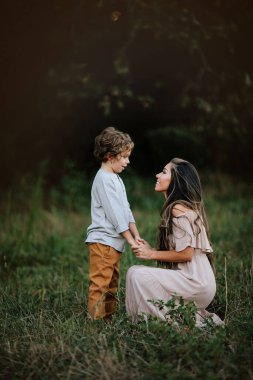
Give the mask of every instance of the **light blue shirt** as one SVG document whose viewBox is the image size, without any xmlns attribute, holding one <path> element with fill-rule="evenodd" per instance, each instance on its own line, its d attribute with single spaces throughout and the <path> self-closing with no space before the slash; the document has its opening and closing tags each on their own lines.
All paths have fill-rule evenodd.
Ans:
<svg viewBox="0 0 253 380">
<path fill-rule="evenodd" d="M 125 247 L 125 238 L 120 234 L 129 229 L 129 223 L 135 223 L 135 221 L 128 202 L 124 184 L 121 178 L 116 174 L 107 172 L 102 169 L 99 169 L 94 179 L 91 192 L 91 216 L 92 222 L 87 231 L 87 236 L 86 243 L 92 243 L 96 242 L 114 247 L 118 252 L 123 252 Z"/>
</svg>

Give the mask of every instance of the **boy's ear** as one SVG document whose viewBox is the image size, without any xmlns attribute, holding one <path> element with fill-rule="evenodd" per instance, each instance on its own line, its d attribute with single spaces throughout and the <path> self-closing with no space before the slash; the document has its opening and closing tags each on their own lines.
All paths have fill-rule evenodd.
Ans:
<svg viewBox="0 0 253 380">
<path fill-rule="evenodd" d="M 109 154 L 105 157 L 106 159 L 106 161 L 112 160 L 114 157 L 112 154 L 108 153 Z"/>
<path fill-rule="evenodd" d="M 109 153 L 108 152 L 107 158 L 106 156 L 107 160 L 113 160 L 118 158 L 118 155 L 116 155 L 116 156 Z"/>
</svg>

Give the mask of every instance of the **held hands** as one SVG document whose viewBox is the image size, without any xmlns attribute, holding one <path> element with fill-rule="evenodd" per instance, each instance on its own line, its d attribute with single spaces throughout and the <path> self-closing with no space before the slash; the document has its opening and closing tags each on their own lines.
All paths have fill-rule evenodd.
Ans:
<svg viewBox="0 0 253 380">
<path fill-rule="evenodd" d="M 136 256 L 137 257 L 141 259 L 150 260 L 154 259 L 154 257 L 152 256 L 154 252 L 154 249 L 150 246 L 148 242 L 143 239 L 139 239 L 138 241 L 138 245 L 136 246 L 131 247 Z"/>
<path fill-rule="evenodd" d="M 142 241 L 144 240 L 139 237 L 141 236 L 136 236 L 132 239 L 131 240 L 130 242 L 129 240 L 129 244 L 132 250 L 136 249 L 139 245 L 141 241 Z"/>
<path fill-rule="evenodd" d="M 132 249 L 133 250 L 139 246 L 139 244 L 144 242 L 144 240 L 138 235 L 137 235 L 133 237 L 133 240 L 132 238 L 130 243 L 129 241 L 129 244 Z"/>
<path fill-rule="evenodd" d="M 134 237 L 134 240 L 129 241 L 129 245 L 130 245 L 132 250 L 135 252 L 135 250 L 139 247 L 140 247 L 141 244 L 145 244 L 144 245 L 151 248 L 147 242 L 138 235 Z"/>
<path fill-rule="evenodd" d="M 130 240 L 128 236 L 126 236 L 126 237 L 130 246 L 131 246 L 132 251 L 136 254 L 136 257 L 143 259 L 149 260 L 153 259 L 152 255 L 154 251 L 153 247 L 152 249 L 148 242 L 141 238 L 138 233 L 137 233 L 129 235 L 131 236 Z"/>
</svg>

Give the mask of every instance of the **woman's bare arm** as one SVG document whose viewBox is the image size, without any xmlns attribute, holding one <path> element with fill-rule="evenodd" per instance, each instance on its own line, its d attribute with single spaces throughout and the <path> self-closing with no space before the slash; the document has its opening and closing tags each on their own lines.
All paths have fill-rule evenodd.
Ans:
<svg viewBox="0 0 253 380">
<path fill-rule="evenodd" d="M 191 261 L 193 256 L 193 248 L 191 247 L 187 247 L 183 250 L 179 252 L 178 252 L 174 250 L 162 251 L 158 251 L 147 246 L 141 243 L 137 247 L 133 249 L 133 250 L 138 258 L 142 259 L 151 260 L 157 260 L 165 262 L 184 262 Z"/>
</svg>

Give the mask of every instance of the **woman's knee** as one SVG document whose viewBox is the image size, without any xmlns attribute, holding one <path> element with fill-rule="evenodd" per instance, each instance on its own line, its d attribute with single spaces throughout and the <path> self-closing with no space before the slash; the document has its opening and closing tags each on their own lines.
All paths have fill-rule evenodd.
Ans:
<svg viewBox="0 0 253 380">
<path fill-rule="evenodd" d="M 145 272 L 145 266 L 141 265 L 135 265 L 131 267 L 130 267 L 127 272 L 127 276 L 126 274 L 127 279 L 131 281 L 131 282 L 135 282 L 138 281 L 141 277 L 143 272 Z"/>
</svg>

